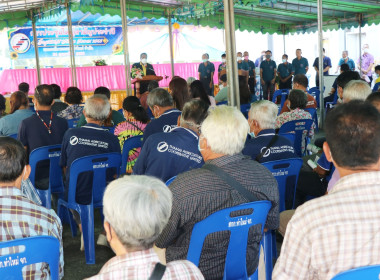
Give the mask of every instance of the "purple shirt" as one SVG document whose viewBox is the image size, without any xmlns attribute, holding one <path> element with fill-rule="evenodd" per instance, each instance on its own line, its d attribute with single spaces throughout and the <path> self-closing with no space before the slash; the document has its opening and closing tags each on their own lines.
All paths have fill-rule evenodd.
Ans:
<svg viewBox="0 0 380 280">
<path fill-rule="evenodd" d="M 340 178 L 340 175 L 337 169 L 335 169 L 329 182 L 328 185 L 327 191 L 330 192 L 333 188 L 337 182 Z"/>
<path fill-rule="evenodd" d="M 363 70 L 367 70 L 370 65 L 374 63 L 374 59 L 373 55 L 369 54 L 370 53 L 366 53 L 362 55 L 361 60 L 362 58 L 361 65 L 361 69 Z M 365 75 L 369 76 L 372 76 L 372 69 L 370 69 L 368 73 Z M 360 59 L 358 59 L 357 64 L 359 65 L 360 63 Z"/>
</svg>

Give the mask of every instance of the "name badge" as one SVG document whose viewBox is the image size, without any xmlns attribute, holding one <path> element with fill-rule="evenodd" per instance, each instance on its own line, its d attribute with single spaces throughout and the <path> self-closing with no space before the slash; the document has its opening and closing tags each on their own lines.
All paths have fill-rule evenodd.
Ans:
<svg viewBox="0 0 380 280">
<path fill-rule="evenodd" d="M 300 64 L 300 67 L 303 67 L 303 64 Z"/>
</svg>

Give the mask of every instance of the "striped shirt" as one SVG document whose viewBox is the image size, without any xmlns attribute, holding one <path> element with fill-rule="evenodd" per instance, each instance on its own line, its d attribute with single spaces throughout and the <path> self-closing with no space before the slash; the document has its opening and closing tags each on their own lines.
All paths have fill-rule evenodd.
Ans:
<svg viewBox="0 0 380 280">
<path fill-rule="evenodd" d="M 173 208 L 168 224 L 156 241 L 156 246 L 160 248 L 166 248 L 166 261 L 186 259 L 192 231 L 195 224 L 204 219 L 216 211 L 249 202 L 250 201 L 209 170 L 199 168 L 180 174 L 170 186 L 173 196 Z M 258 163 L 241 154 L 230 156 L 223 156 L 206 162 L 215 165 L 230 175 L 261 200 L 268 200 L 273 204 L 267 218 L 266 229 L 278 229 L 279 219 L 279 195 L 276 181 L 269 170 Z M 208 236 L 205 240 L 200 260 L 199 267 L 206 279 L 222 279 L 227 248 L 228 248 L 229 233 L 223 232 L 218 232 Z M 250 229 L 247 251 L 247 265 L 249 276 L 253 273 L 258 263 L 258 252 L 261 235 L 260 226 L 255 226 Z"/>
<path fill-rule="evenodd" d="M 315 280 L 330 279 L 338 273 L 357 267 L 380 264 L 380 172 L 362 172 L 342 177 L 337 183 L 334 188 L 328 195 L 308 202 L 298 208 L 287 226 L 286 233 L 280 256 L 276 263 L 273 275 L 273 280 L 311 279 Z"/>
<path fill-rule="evenodd" d="M 40 206 L 29 200 L 22 194 L 21 190 L 15 187 L 0 187 L 0 242 L 29 237 L 45 235 L 56 237 L 60 242 L 60 253 L 59 274 L 61 279 L 63 276 L 63 268 L 64 264 L 63 260 L 62 237 L 62 228 L 60 220 L 55 213 L 54 210 L 50 210 Z M 44 263 L 25 266 L 23 269 L 23 276 L 25 280 L 44 279 L 49 279 L 48 265 Z M 5 253 L 8 249 L 4 249 L 0 251 Z"/>
<path fill-rule="evenodd" d="M 147 250 L 132 252 L 124 255 L 112 257 L 102 268 L 99 274 L 87 279 L 96 280 L 104 280 L 149 279 L 155 266 L 159 261 L 158 257 L 152 248 Z M 188 280 L 204 279 L 204 278 L 198 268 L 192 263 L 183 259 L 182 261 L 175 261 L 167 264 L 165 272 L 162 279 L 170 280 L 171 279 L 181 279 Z"/>
</svg>

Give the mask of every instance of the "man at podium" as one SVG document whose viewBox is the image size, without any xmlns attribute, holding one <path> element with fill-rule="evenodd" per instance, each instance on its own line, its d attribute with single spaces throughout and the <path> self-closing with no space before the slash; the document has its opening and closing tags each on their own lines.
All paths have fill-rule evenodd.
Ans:
<svg viewBox="0 0 380 280">
<path fill-rule="evenodd" d="M 145 53 L 141 53 L 140 56 L 140 62 L 132 64 L 132 68 L 137 68 L 142 70 L 144 75 L 142 76 L 152 75 L 156 76 L 156 74 L 154 70 L 153 65 L 147 63 L 147 54 Z M 149 81 L 143 82 L 142 80 L 140 83 L 140 93 L 142 94 L 146 92 L 147 90 Z M 136 93 L 136 87 L 135 89 L 135 95 Z"/>
</svg>

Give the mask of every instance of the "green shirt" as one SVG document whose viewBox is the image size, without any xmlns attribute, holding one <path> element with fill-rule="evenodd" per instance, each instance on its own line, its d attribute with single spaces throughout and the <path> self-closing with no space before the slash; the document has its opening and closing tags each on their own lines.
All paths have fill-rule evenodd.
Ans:
<svg viewBox="0 0 380 280">
<path fill-rule="evenodd" d="M 114 110 L 112 110 L 112 120 L 115 126 L 124 121 L 125 121 L 124 115 L 119 112 Z M 80 127 L 86 124 L 87 124 L 87 122 L 83 114 L 82 114 L 77 124 L 77 127 Z"/>
<path fill-rule="evenodd" d="M 221 102 L 229 100 L 228 99 L 228 91 L 227 87 L 225 87 L 221 89 L 215 97 L 215 101 L 217 102 Z"/>
</svg>

